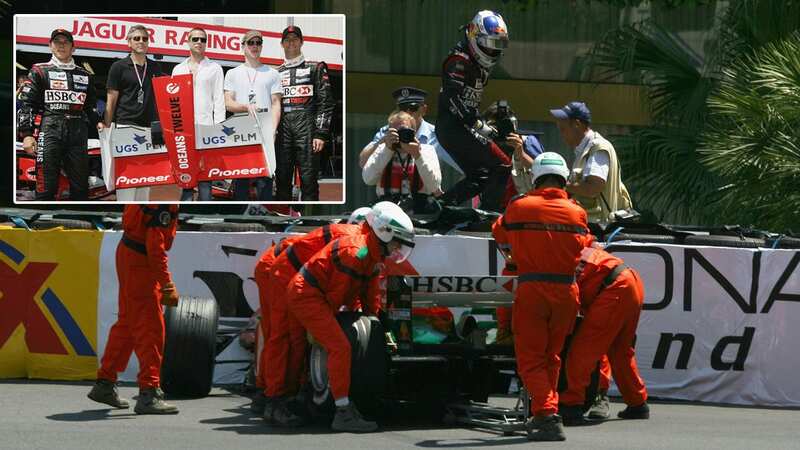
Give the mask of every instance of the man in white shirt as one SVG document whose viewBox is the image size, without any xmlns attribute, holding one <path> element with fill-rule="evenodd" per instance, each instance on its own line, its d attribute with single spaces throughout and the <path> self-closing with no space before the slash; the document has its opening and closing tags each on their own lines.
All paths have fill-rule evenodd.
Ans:
<svg viewBox="0 0 800 450">
<path fill-rule="evenodd" d="M 589 222 L 605 224 L 612 220 L 615 213 L 632 207 L 632 203 L 628 192 L 621 179 L 621 172 L 615 149 L 612 144 L 597 132 L 591 129 L 591 112 L 585 103 L 574 101 L 559 109 L 550 110 L 551 115 L 556 118 L 556 123 L 563 140 L 570 147 L 574 149 L 575 157 L 566 189 L 581 205 L 587 212 Z"/>
<path fill-rule="evenodd" d="M 364 182 L 368 185 L 375 185 L 379 201 L 391 201 L 398 204 L 408 212 L 419 214 L 429 212 L 434 208 L 431 197 L 438 197 L 441 193 L 441 172 L 435 148 L 431 145 L 421 143 L 416 135 L 416 122 L 412 115 L 402 110 L 389 115 L 387 137 L 390 133 L 396 136 L 396 141 L 387 145 L 385 142 L 380 143 L 364 165 L 362 175 Z"/>
<path fill-rule="evenodd" d="M 396 110 L 410 113 L 417 124 L 417 138 L 421 144 L 427 144 L 434 147 L 440 159 L 460 173 L 461 170 L 439 143 L 435 133 L 435 126 L 423 119 L 428 109 L 426 102 L 427 92 L 419 88 L 404 86 L 393 91 L 392 96 L 396 102 Z M 363 168 L 370 156 L 382 142 L 389 145 L 397 141 L 397 135 L 388 132 L 388 125 L 384 125 L 376 133 L 371 142 L 364 147 L 359 156 L 359 165 Z"/>
<path fill-rule="evenodd" d="M 193 28 L 189 33 L 187 42 L 190 52 L 190 57 L 173 68 L 172 75 L 193 74 L 194 120 L 195 124 L 210 125 L 224 121 L 226 111 L 223 90 L 223 70 L 219 64 L 210 60 L 205 56 L 207 39 L 207 33 L 201 28 Z M 210 181 L 200 181 L 198 185 L 199 194 L 198 199 L 202 201 L 212 201 Z M 193 189 L 184 189 L 180 201 L 191 201 L 193 197 Z"/>
<path fill-rule="evenodd" d="M 240 113 L 250 111 L 254 114 L 267 111 L 271 112 L 271 129 L 263 135 L 265 139 L 274 139 L 275 131 L 280 120 L 282 91 L 277 70 L 261 63 L 260 58 L 263 46 L 263 37 L 260 31 L 250 30 L 243 35 L 242 43 L 245 59 L 245 63 L 230 70 L 225 74 L 224 85 L 225 106 L 229 112 Z M 234 200 L 245 201 L 249 199 L 249 189 L 251 181 L 255 180 L 259 201 L 272 201 L 272 191 L 273 179 L 268 177 L 234 179 Z M 275 168 L 270 166 L 270 171 L 274 172 Z"/>
</svg>

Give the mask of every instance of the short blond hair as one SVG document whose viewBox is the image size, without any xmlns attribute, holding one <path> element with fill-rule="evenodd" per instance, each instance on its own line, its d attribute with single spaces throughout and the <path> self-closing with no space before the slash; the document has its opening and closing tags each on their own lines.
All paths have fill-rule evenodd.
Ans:
<svg viewBox="0 0 800 450">
<path fill-rule="evenodd" d="M 412 115 L 407 112 L 399 110 L 394 110 L 389 116 L 387 120 L 389 126 L 396 121 L 402 120 L 406 120 L 410 121 L 411 125 L 414 130 L 417 128 L 416 121 Z"/>
</svg>

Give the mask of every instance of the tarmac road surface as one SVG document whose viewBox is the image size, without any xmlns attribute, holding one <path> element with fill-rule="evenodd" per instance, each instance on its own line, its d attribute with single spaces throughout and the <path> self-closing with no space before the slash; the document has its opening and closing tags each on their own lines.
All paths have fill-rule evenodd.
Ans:
<svg viewBox="0 0 800 450">
<path fill-rule="evenodd" d="M 612 420 L 596 426 L 566 428 L 567 442 L 537 443 L 528 442 L 523 435 L 503 436 L 499 433 L 444 425 L 407 417 L 381 424 L 380 432 L 362 435 L 330 432 L 323 424 L 292 430 L 272 428 L 248 411 L 249 399 L 234 392 L 216 388 L 204 399 L 174 400 L 181 412 L 174 416 L 136 416 L 132 410 L 112 410 L 85 398 L 92 384 L 88 382 L 65 383 L 21 380 L 0 382 L 0 449 L 24 450 L 29 449 L 89 450 L 114 449 L 260 449 L 323 449 L 327 450 L 384 449 L 552 448 L 567 449 L 700 449 L 705 450 L 800 449 L 800 410 L 752 408 L 673 403 L 655 403 L 651 405 L 651 419 L 647 421 Z M 135 386 L 127 385 L 120 388 L 121 395 L 129 399 L 136 394 Z M 497 397 L 490 401 L 503 406 L 513 407 L 514 398 Z M 625 406 L 616 402 L 611 404 L 614 415 Z"/>
</svg>

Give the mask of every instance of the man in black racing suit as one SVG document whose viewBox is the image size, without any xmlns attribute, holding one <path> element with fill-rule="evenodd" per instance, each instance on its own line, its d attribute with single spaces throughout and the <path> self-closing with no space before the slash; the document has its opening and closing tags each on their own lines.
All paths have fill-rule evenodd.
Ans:
<svg viewBox="0 0 800 450">
<path fill-rule="evenodd" d="M 18 131 L 23 140 L 24 151 L 36 154 L 36 200 L 56 200 L 60 172 L 63 166 L 69 181 L 70 200 L 88 200 L 89 161 L 87 151 L 88 119 L 93 125 L 103 122 L 96 112 L 96 97 L 90 73 L 74 63 L 72 56 L 74 49 L 74 41 L 71 33 L 63 29 L 56 29 L 51 33 L 50 46 L 53 56 L 49 62 L 36 64 L 32 67 L 19 95 L 22 106 L 18 113 Z M 37 126 L 37 116 L 41 116 L 41 123 Z M 38 127 L 38 137 L 34 137 Z"/>
<path fill-rule="evenodd" d="M 510 159 L 492 140 L 498 133 L 481 120 L 479 109 L 482 95 L 492 68 L 499 60 L 508 42 L 508 32 L 501 16 L 491 11 L 480 11 L 465 28 L 465 37 L 450 52 L 443 64 L 442 83 L 438 105 L 437 136 L 441 144 L 464 172 L 465 177 L 449 189 L 441 198 L 443 203 L 457 205 L 481 193 L 481 209 L 500 210 L 502 198 L 510 172 Z"/>
<path fill-rule="evenodd" d="M 277 130 L 276 149 L 277 166 L 276 171 L 276 200 L 292 201 L 292 182 L 295 166 L 299 166 L 300 174 L 302 201 L 319 201 L 318 177 L 320 154 L 330 137 L 331 120 L 335 106 L 326 64 L 322 62 L 310 62 L 305 60 L 301 52 L 303 42 L 302 33 L 299 27 L 289 26 L 283 31 L 281 43 L 285 53 L 286 62 L 278 68 L 283 89 L 281 119 Z"/>
</svg>

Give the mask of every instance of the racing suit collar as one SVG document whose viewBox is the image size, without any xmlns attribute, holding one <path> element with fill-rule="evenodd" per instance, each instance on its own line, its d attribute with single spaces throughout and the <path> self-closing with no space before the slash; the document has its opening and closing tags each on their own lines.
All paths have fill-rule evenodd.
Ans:
<svg viewBox="0 0 800 450">
<path fill-rule="evenodd" d="M 62 63 L 54 56 L 53 55 L 50 61 L 50 64 L 54 65 L 58 68 L 64 70 L 74 70 L 76 67 L 74 60 L 74 58 L 70 58 L 70 61 L 66 63 Z"/>
<path fill-rule="evenodd" d="M 289 67 L 293 67 L 301 65 L 305 62 L 304 55 L 301 53 L 298 57 L 291 59 L 285 59 L 284 62 L 284 66 Z"/>
</svg>

